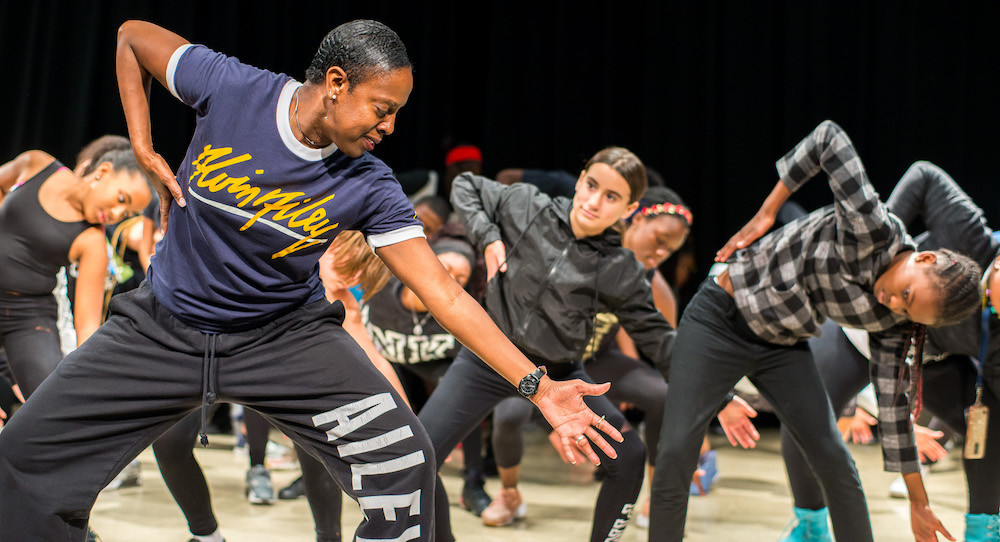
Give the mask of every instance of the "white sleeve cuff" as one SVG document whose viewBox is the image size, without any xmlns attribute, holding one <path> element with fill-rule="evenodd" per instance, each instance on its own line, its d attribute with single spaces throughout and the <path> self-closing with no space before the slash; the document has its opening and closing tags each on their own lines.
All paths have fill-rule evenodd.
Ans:
<svg viewBox="0 0 1000 542">
<path fill-rule="evenodd" d="M 422 225 L 412 225 L 388 232 L 379 234 L 374 234 L 367 236 L 366 240 L 373 251 L 377 248 L 399 243 L 408 240 L 416 238 L 426 238 Z"/>
<path fill-rule="evenodd" d="M 175 71 L 180 58 L 187 49 L 194 45 L 190 43 L 186 43 L 177 48 L 171 57 L 168 63 L 165 76 L 168 90 L 174 97 L 183 102 L 177 92 L 174 82 Z"/>
</svg>

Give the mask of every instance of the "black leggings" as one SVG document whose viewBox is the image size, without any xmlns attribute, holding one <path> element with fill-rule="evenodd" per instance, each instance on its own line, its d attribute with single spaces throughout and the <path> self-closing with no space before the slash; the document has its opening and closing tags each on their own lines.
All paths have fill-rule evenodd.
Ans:
<svg viewBox="0 0 1000 542">
<path fill-rule="evenodd" d="M 203 473 L 194 455 L 192 446 L 200 428 L 200 412 L 195 410 L 154 442 L 153 447 L 159 469 L 168 489 L 183 512 L 192 534 L 202 536 L 214 533 L 219 527 L 212 506 L 210 491 Z M 342 492 L 322 463 L 295 444 L 303 474 L 307 498 L 314 517 L 318 542 L 337 542 L 341 540 L 341 524 Z M 271 424 L 255 410 L 244 408 L 244 419 L 247 429 L 247 441 L 251 466 L 264 464 L 267 439 Z M 209 417 L 217 407 L 211 407 Z"/>
<path fill-rule="evenodd" d="M 612 382 L 611 389 L 604 395 L 616 405 L 625 402 L 633 403 L 645 413 L 645 441 L 647 449 L 647 464 L 652 465 L 656 455 L 663 418 L 667 385 L 658 370 L 647 363 L 627 356 L 612 346 L 599 352 L 596 358 L 584 364 L 587 374 L 597 383 Z M 498 467 L 511 468 L 520 464 L 523 453 L 522 431 L 528 423 L 535 423 L 547 431 L 552 431 L 532 402 L 520 397 L 512 397 L 503 401 L 494 408 L 494 429 L 492 437 L 492 444 Z"/>
<path fill-rule="evenodd" d="M 955 432 L 964 435 L 966 427 L 965 411 L 975 400 L 976 368 L 967 356 L 953 356 L 940 361 L 925 363 L 923 370 L 924 378 L 923 394 L 925 407 Z M 823 326 L 823 335 L 809 342 L 835 412 L 840 412 L 847 403 L 869 383 L 868 362 L 847 339 L 842 330 L 834 324 L 828 323 Z M 989 423 L 988 428 L 987 455 L 981 460 L 963 460 L 966 474 L 969 495 L 968 510 L 969 514 L 997 514 L 1000 509 L 1000 423 Z M 817 483 L 813 472 L 808 466 L 799 450 L 782 426 L 782 450 L 796 507 L 816 510 L 823 507 L 826 501 Z M 1000 390 L 1000 369 L 987 367 L 984 376 L 985 383 L 982 401 L 990 408 L 991 413 L 1000 412 L 997 390 Z"/>
<path fill-rule="evenodd" d="M 0 345 L 5 349 L 10 370 L 23 395 L 27 399 L 56 367 L 63 358 L 57 326 L 57 305 L 53 295 L 37 296 L 0 294 Z"/>
<path fill-rule="evenodd" d="M 446 359 L 410 364 L 392 364 L 403 385 L 414 411 L 419 413 L 427 401 L 428 397 L 425 386 L 429 385 L 433 390 L 440 382 L 453 360 Z M 483 443 L 483 433 L 482 424 L 477 424 L 462 442 L 464 462 L 464 476 L 466 481 L 482 485 L 484 477 L 482 453 Z"/>
<path fill-rule="evenodd" d="M 447 454 L 501 401 L 516 394 L 514 387 L 468 350 L 463 348 L 448 370 L 437 389 L 420 413 L 419 418 L 431 438 L 439 468 Z M 645 449 L 636 431 L 625 431 L 624 442 L 613 444 L 619 458 L 612 460 L 595 447 L 596 451 L 607 471 L 607 476 L 602 484 L 595 508 L 591 540 L 602 542 L 609 538 L 615 539 L 626 525 L 641 488 L 644 472 Z M 435 508 L 436 540 L 442 542 L 454 540 L 450 526 L 447 495 L 439 478 L 437 483 Z M 625 424 L 625 418 L 605 396 L 587 396 L 583 400 L 596 414 L 606 416 L 607 421 L 621 431 Z M 549 376 L 557 381 L 578 378 L 592 382 L 580 363 L 568 364 L 552 364 L 548 366 Z"/>
<path fill-rule="evenodd" d="M 612 382 L 611 388 L 605 396 L 616 405 L 622 403 L 631 403 L 644 413 L 645 430 L 644 434 L 647 451 L 647 460 L 650 467 L 654 464 L 657 453 L 664 413 L 664 407 L 668 385 L 658 370 L 648 363 L 629 357 L 613 346 L 599 353 L 597 357 L 585 364 L 586 371 L 596 383 Z"/>
<path fill-rule="evenodd" d="M 244 409 L 243 422 L 246 429 L 246 443 L 251 467 L 259 465 L 264 465 L 266 456 L 266 447 L 268 440 L 271 424 L 262 416 L 257 412 L 251 409 Z"/>
</svg>

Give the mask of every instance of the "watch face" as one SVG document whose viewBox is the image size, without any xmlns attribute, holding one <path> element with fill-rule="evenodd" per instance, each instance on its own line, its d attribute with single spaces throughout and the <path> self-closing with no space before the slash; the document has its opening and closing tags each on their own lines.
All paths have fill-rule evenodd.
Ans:
<svg viewBox="0 0 1000 542">
<path fill-rule="evenodd" d="M 522 395 L 529 396 L 533 394 L 537 391 L 538 385 L 538 380 L 531 375 L 527 376 L 520 382 L 519 389 Z"/>
</svg>

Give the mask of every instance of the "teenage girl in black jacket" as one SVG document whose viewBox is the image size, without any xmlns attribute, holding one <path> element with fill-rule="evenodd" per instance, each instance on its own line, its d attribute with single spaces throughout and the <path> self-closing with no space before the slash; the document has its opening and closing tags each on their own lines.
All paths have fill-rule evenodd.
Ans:
<svg viewBox="0 0 1000 542">
<path fill-rule="evenodd" d="M 580 173 L 574 199 L 550 198 L 528 184 L 504 186 L 481 177 L 462 175 L 453 184 L 452 201 L 473 243 L 485 252 L 489 278 L 485 307 L 500 329 L 543 371 L 556 380 L 577 378 L 588 379 L 581 361 L 594 330 L 594 316 L 600 312 L 615 313 L 641 353 L 665 367 L 675 332 L 655 308 L 644 268 L 631 252 L 621 246 L 620 236 L 610 228 L 635 209 L 646 187 L 645 168 L 635 155 L 623 148 L 607 148 L 597 153 Z M 501 400 L 516 393 L 510 385 L 490 374 L 473 354 L 463 348 L 419 416 L 431 437 L 439 465 L 455 445 Z M 591 539 L 600 541 L 621 536 L 641 487 L 644 467 L 644 446 L 635 431 L 626 431 L 624 442 L 616 446 L 618 460 L 607 463 L 607 476 L 598 497 Z M 590 442 L 608 423 L 621 430 L 625 418 L 605 396 L 587 397 L 587 404 L 602 417 L 573 443 L 586 453 L 592 450 Z M 447 496 L 439 482 L 437 496 L 437 540 L 452 540 L 447 513 Z M 513 489 L 501 491 L 497 498 L 516 500 Z M 531 389 L 521 388 L 522 395 L 530 396 Z M 598 449 L 602 461 L 609 458 Z"/>
</svg>

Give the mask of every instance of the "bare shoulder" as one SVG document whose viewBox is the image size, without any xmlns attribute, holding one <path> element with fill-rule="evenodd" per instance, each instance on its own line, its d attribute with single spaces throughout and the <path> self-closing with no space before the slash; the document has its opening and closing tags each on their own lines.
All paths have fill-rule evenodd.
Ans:
<svg viewBox="0 0 1000 542">
<path fill-rule="evenodd" d="M 106 267 L 108 259 L 107 246 L 107 240 L 102 227 L 94 226 L 87 229 L 79 234 L 72 244 L 70 250 L 69 258 L 71 262 L 90 262 L 101 267 Z"/>
<path fill-rule="evenodd" d="M 41 150 L 30 150 L 22 153 L 12 160 L 0 166 L 0 193 L 6 194 L 15 186 L 31 178 L 55 160 L 53 156 Z"/>
</svg>

